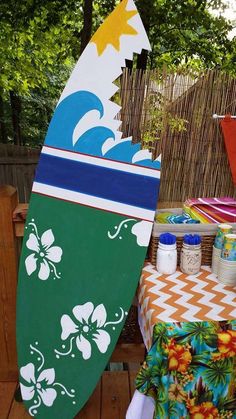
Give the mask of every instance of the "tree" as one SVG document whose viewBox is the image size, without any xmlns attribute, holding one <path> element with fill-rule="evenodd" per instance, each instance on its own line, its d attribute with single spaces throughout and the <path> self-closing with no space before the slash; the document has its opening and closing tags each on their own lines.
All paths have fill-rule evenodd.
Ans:
<svg viewBox="0 0 236 419">
<path fill-rule="evenodd" d="M 15 144 L 22 144 L 26 141 L 21 136 L 21 118 L 22 101 L 33 92 L 39 95 L 45 96 L 45 89 L 54 99 L 59 96 L 59 90 L 65 82 L 74 63 L 74 55 L 78 56 L 80 41 L 78 34 L 82 29 L 80 2 L 68 0 L 62 4 L 59 0 L 50 1 L 46 0 L 42 2 L 38 0 L 21 1 L 16 8 L 15 2 L 3 0 L 0 4 L 0 81 L 1 103 L 0 121 L 1 136 L 6 142 L 6 127 L 4 123 L 4 108 L 8 101 L 10 103 Z"/>
<path fill-rule="evenodd" d="M 137 6 L 143 22 L 145 28 L 148 35 L 150 34 L 152 22 L 152 16 L 154 12 L 155 14 L 155 4 L 153 1 L 151 4 L 149 0 L 141 0 L 143 1 L 138 0 L 137 2 Z M 146 69 L 148 61 L 148 52 L 143 50 L 141 54 L 138 56 L 137 61 L 137 68 L 142 69 Z"/>
<path fill-rule="evenodd" d="M 89 41 L 90 41 L 92 32 L 92 16 L 93 4 L 93 0 L 84 0 L 83 11 L 83 27 L 81 33 L 81 39 L 80 52 L 82 53 Z"/>
<path fill-rule="evenodd" d="M 152 50 L 149 63 L 152 67 L 161 66 L 164 64 L 171 66 L 181 65 L 184 61 L 186 65 L 194 61 L 200 65 L 210 68 L 220 65 L 225 61 L 227 53 L 232 53 L 233 49 L 231 41 L 227 37 L 228 32 L 232 29 L 232 25 L 221 16 L 219 17 L 213 16 L 210 12 L 211 7 L 224 7 L 226 2 L 218 0 L 207 1 L 201 0 L 171 0 L 155 0 L 151 3 L 147 0 L 137 0 L 137 5 L 139 9 L 151 42 Z M 145 64 L 142 60 L 139 68 L 145 68 Z"/>
<path fill-rule="evenodd" d="M 56 102 L 73 66 L 89 40 L 91 35 L 120 0 L 50 0 L 23 0 L 16 5 L 15 0 L 1 0 L 0 5 L 0 141 L 5 142 L 9 141 L 19 144 L 38 144 L 42 142 Z M 153 50 L 149 58 L 145 51 L 137 59 L 136 66 L 143 69 L 147 66 L 160 67 L 165 64 L 171 67 L 181 65 L 191 66 L 212 67 L 220 66 L 228 72 L 235 68 L 236 56 L 236 40 L 227 40 L 227 34 L 231 27 L 222 17 L 215 17 L 210 14 L 210 7 L 224 7 L 225 0 L 135 0 L 150 39 Z"/>
</svg>

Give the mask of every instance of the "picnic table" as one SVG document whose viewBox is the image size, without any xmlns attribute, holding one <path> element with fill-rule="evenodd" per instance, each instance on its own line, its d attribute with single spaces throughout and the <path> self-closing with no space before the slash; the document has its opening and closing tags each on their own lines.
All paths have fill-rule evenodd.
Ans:
<svg viewBox="0 0 236 419">
<path fill-rule="evenodd" d="M 203 267 L 198 275 L 185 275 L 179 270 L 171 276 L 159 274 L 153 265 L 147 264 L 143 269 L 138 290 L 139 312 L 139 324 L 147 350 L 147 356 L 136 378 L 136 391 L 127 413 L 126 419 L 188 418 L 193 419 L 236 418 L 236 287 L 232 287 L 219 283 L 209 267 Z"/>
</svg>

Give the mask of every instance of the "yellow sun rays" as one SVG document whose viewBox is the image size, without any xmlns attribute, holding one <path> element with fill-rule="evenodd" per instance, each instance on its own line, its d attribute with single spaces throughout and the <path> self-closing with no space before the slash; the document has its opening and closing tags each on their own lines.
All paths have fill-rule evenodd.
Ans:
<svg viewBox="0 0 236 419">
<path fill-rule="evenodd" d="M 99 57 L 105 50 L 109 43 L 119 52 L 120 46 L 120 35 L 136 35 L 137 31 L 130 25 L 128 23 L 129 19 L 138 13 L 136 10 L 127 11 L 126 8 L 128 0 L 123 0 L 105 21 L 92 38 L 91 41 L 96 44 Z"/>
</svg>

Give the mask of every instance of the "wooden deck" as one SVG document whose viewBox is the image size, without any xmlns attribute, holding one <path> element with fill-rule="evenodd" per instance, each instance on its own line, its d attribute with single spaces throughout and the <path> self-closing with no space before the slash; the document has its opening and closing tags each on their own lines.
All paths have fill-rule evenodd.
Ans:
<svg viewBox="0 0 236 419">
<path fill-rule="evenodd" d="M 105 371 L 93 394 L 81 412 L 76 417 L 76 419 L 125 419 L 126 411 L 135 389 L 134 383 L 138 368 L 138 364 L 131 366 L 128 371 Z M 22 403 L 17 402 L 14 398 L 15 391 L 18 386 L 16 382 L 0 382 L 0 419 L 28 419 L 32 417 L 26 412 Z"/>
</svg>

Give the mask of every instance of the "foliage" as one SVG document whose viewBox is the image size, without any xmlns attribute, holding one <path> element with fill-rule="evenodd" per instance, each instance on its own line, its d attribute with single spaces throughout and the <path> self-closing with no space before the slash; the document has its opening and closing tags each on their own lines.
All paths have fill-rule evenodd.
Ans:
<svg viewBox="0 0 236 419">
<path fill-rule="evenodd" d="M 227 380 L 232 372 L 233 370 L 233 360 L 230 358 L 226 358 L 218 361 L 209 361 L 208 364 L 208 369 L 204 371 L 203 375 L 206 380 L 206 382 L 214 386 L 225 385 L 227 384 Z"/>
<path fill-rule="evenodd" d="M 164 64 L 171 66 L 176 66 L 183 63 L 187 66 L 191 65 L 193 59 L 194 65 L 198 64 L 199 68 L 206 67 L 210 68 L 227 63 L 227 54 L 233 54 L 234 50 L 231 42 L 227 37 L 228 32 L 232 29 L 232 25 L 221 16 L 219 17 L 213 16 L 210 12 L 211 7 L 223 7 L 226 2 L 219 1 L 187 0 L 171 0 L 156 0 L 151 3 L 146 0 L 137 0 L 137 4 L 142 9 L 144 14 L 149 16 L 149 25 L 148 30 L 152 48 L 152 52 L 150 56 L 150 66 L 160 66 Z"/>
<path fill-rule="evenodd" d="M 17 116 L 15 124 L 21 125 L 21 144 L 37 145 L 42 143 L 54 107 L 64 85 L 79 55 L 81 40 L 81 33 L 85 23 L 83 12 L 84 0 L 23 0 L 17 3 L 13 0 L 1 0 L 0 6 L 0 138 L 3 138 L 3 131 L 7 133 L 7 141 L 13 142 L 15 126 L 12 126 L 12 113 Z M 210 8 L 214 7 L 221 8 L 225 6 L 225 0 L 170 0 L 135 0 L 139 9 L 151 41 L 153 51 L 150 56 L 149 66 L 160 66 L 164 64 L 172 68 L 179 66 L 196 70 L 205 67 L 213 67 L 220 66 L 226 71 L 234 72 L 236 57 L 236 40 L 228 41 L 227 34 L 232 26 L 221 17 L 215 17 L 210 14 Z M 167 122 L 171 129 L 179 131 L 185 129 L 186 122 L 162 110 L 159 98 L 159 106 L 151 105 L 151 114 L 155 121 L 154 125 L 146 131 L 144 141 L 148 142 L 150 138 L 157 137 L 165 128 Z M 105 18 L 120 0 L 93 0 L 93 11 L 92 30 L 95 31 Z M 13 94 L 18 98 L 19 109 L 12 109 L 13 105 L 9 98 L 9 94 Z"/>
<path fill-rule="evenodd" d="M 50 78 L 57 74 L 65 74 L 65 67 L 71 67 L 73 61 L 74 33 L 81 28 L 81 18 L 78 17 L 78 11 L 71 12 L 59 9 L 59 2 L 55 1 L 51 2 L 35 2 L 25 0 L 15 8 L 15 3 L 2 1 L 0 5 L 0 66 L 1 70 L 0 75 L 0 88 L 5 91 L 13 91 L 19 94 L 25 94 L 29 93 L 31 89 L 40 88 L 47 89 L 51 86 L 58 88 L 57 83 L 52 83 Z M 56 15 L 57 6 L 60 11 Z"/>
<path fill-rule="evenodd" d="M 236 335 L 236 324 L 234 320 L 226 322 L 195 322 L 157 323 L 154 327 L 153 343 L 136 379 L 136 387 L 140 392 L 153 398 L 155 402 L 155 418 L 163 417 L 208 418 L 221 418 L 232 417 L 236 407 L 234 366 L 236 352 L 234 342 Z M 164 339 L 164 330 L 166 333 Z M 212 339 L 208 340 L 211 335 Z"/>
<path fill-rule="evenodd" d="M 95 32 L 102 23 L 107 16 L 112 12 L 115 7 L 119 2 L 119 0 L 94 0 L 93 5 L 93 31 Z"/>
<path fill-rule="evenodd" d="M 11 117 L 8 112 L 17 112 L 20 120 L 22 140 L 22 144 L 28 144 L 35 145 L 42 142 L 54 107 L 61 91 L 75 62 L 74 57 L 79 52 L 79 35 L 82 25 L 80 2 L 68 0 L 64 4 L 57 0 L 40 2 L 42 1 L 24 0 L 15 6 L 15 2 L 3 0 L 0 4 L 0 96 L 2 97 L 4 109 L 1 113 L 1 122 L 7 127 L 8 141 L 13 142 L 11 122 Z M 21 110 L 8 109 L 10 91 L 19 97 L 21 105 Z"/>
<path fill-rule="evenodd" d="M 181 132 L 186 131 L 186 126 L 188 122 L 184 119 L 178 117 L 172 114 L 166 107 L 165 103 L 166 99 L 163 94 L 153 94 L 148 97 L 148 101 L 145 105 L 148 109 L 148 121 L 144 122 L 142 131 L 144 132 L 142 140 L 144 148 L 155 149 L 155 144 L 161 137 L 167 128 L 168 127 L 172 133 L 177 132 Z"/>
</svg>

